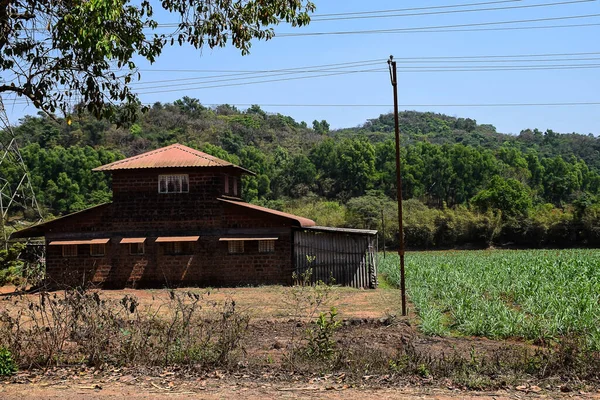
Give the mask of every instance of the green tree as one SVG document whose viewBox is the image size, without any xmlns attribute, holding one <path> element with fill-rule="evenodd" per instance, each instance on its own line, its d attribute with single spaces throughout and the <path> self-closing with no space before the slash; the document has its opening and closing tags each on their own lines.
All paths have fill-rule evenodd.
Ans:
<svg viewBox="0 0 600 400">
<path fill-rule="evenodd" d="M 472 199 L 472 203 L 483 211 L 494 210 L 501 210 L 503 217 L 523 217 L 527 215 L 532 205 L 532 201 L 529 191 L 526 186 L 519 181 L 513 178 L 506 178 L 496 175 L 491 180 L 488 187 L 480 192 Z"/>
<path fill-rule="evenodd" d="M 251 0 L 232 2 L 228 0 L 165 0 L 160 3 L 162 15 L 168 15 L 179 22 L 172 27 L 173 32 L 166 32 L 155 17 L 155 11 L 149 1 L 109 0 L 71 1 L 7 0 L 0 7 L 0 69 L 16 75 L 13 84 L 4 83 L 0 85 L 0 93 L 12 93 L 27 98 L 38 108 L 49 113 L 62 112 L 67 115 L 72 111 L 71 101 L 74 97 L 81 100 L 81 106 L 97 117 L 115 117 L 121 120 L 128 120 L 137 116 L 138 100 L 130 85 L 134 80 L 139 79 L 136 62 L 141 60 L 153 63 L 167 45 L 186 44 L 198 49 L 220 47 L 230 43 L 244 54 L 249 53 L 252 39 L 267 40 L 274 36 L 273 26 L 283 21 L 297 27 L 310 23 L 309 14 L 316 8 L 309 0 Z M 117 109 L 113 102 L 123 102 L 124 107 Z"/>
</svg>

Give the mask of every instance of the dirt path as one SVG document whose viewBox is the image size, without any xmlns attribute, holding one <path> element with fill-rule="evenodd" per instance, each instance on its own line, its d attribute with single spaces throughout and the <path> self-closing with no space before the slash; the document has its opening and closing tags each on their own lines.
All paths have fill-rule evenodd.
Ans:
<svg viewBox="0 0 600 400">
<path fill-rule="evenodd" d="M 456 399 L 477 400 L 550 399 L 600 399 L 600 395 L 588 393 L 562 393 L 558 392 L 534 393 L 525 393 L 517 391 L 473 392 L 454 391 L 445 389 L 404 387 L 396 388 L 348 388 L 317 385 L 287 385 L 224 383 L 210 382 L 204 386 L 192 388 L 164 388 L 158 385 L 147 387 L 134 384 L 113 383 L 109 384 L 73 385 L 41 383 L 35 384 L 0 384 L 0 396 L 3 400 L 32 399 L 51 399 L 72 400 L 85 398 L 104 399 L 124 398 L 129 399 L 187 399 L 191 398 L 206 399 L 277 399 L 281 398 L 300 399 L 343 399 L 348 400 L 371 399 L 404 399 L 409 400 L 426 399 L 447 400 Z"/>
</svg>

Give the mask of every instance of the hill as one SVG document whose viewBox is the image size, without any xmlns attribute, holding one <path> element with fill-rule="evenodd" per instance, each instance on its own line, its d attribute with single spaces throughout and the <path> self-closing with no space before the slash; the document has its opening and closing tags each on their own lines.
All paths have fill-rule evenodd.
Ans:
<svg viewBox="0 0 600 400">
<path fill-rule="evenodd" d="M 256 177 L 245 178 L 243 192 L 246 200 L 311 216 L 321 223 L 379 229 L 382 210 L 393 221 L 396 187 L 392 114 L 385 114 L 365 122 L 362 126 L 330 131 L 327 121 L 313 121 L 312 126 L 281 114 L 269 114 L 256 105 L 242 111 L 230 105 L 207 108 L 196 99 L 185 97 L 171 104 L 156 103 L 145 113 L 140 112 L 138 122 L 126 127 L 119 127 L 83 114 L 68 121 L 54 121 L 42 115 L 25 117 L 16 129 L 35 189 L 47 213 L 57 215 L 80 210 L 91 205 L 110 200 L 110 178 L 90 171 L 94 167 L 125 157 L 178 142 L 239 164 L 257 173 Z M 488 243 L 501 236 L 530 235 L 532 227 L 543 226 L 541 237 L 548 238 L 547 230 L 569 220 L 573 227 L 592 226 L 600 219 L 600 138 L 576 133 L 561 134 L 548 130 L 526 129 L 516 136 L 498 133 L 494 126 L 440 114 L 408 111 L 401 113 L 403 194 L 412 211 L 408 218 L 416 217 L 413 244 L 423 247 L 469 242 Z M 3 163 L 0 175 L 12 182 L 15 168 Z M 394 242 L 392 223 L 388 237 Z"/>
</svg>

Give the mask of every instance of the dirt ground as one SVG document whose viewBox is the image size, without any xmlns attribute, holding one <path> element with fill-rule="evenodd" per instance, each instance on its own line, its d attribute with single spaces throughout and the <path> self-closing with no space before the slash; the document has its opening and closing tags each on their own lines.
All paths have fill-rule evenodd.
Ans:
<svg viewBox="0 0 600 400">
<path fill-rule="evenodd" d="M 287 398 L 292 399 L 345 399 L 349 400 L 368 399 L 400 399 L 411 400 L 424 399 L 447 400 L 455 399 L 476 400 L 543 399 L 599 399 L 597 394 L 582 394 L 568 395 L 558 394 L 528 395 L 518 392 L 503 391 L 475 393 L 453 392 L 441 389 L 419 390 L 410 388 L 386 389 L 354 389 L 340 390 L 312 387 L 263 387 L 259 388 L 237 387 L 218 387 L 211 389 L 199 391 L 169 392 L 165 393 L 158 390 L 141 391 L 135 387 L 120 385 L 113 385 L 101 389 L 73 388 L 55 388 L 35 386 L 14 386 L 0 387 L 0 396 L 7 400 L 32 399 L 55 399 L 72 400 L 85 398 L 104 399 L 126 398 L 131 399 L 246 399 L 250 400 Z"/>
<path fill-rule="evenodd" d="M 114 398 L 119 397 L 151 399 L 160 398 L 224 398 L 254 399 L 277 398 L 323 399 L 343 398 L 352 400 L 378 398 L 419 399 L 510 399 L 533 398 L 600 398 L 600 392 L 586 393 L 574 388 L 563 394 L 559 384 L 550 384 L 541 388 L 532 383 L 513 387 L 507 385 L 506 389 L 498 392 L 469 392 L 450 383 L 429 381 L 425 379 L 406 382 L 384 376 L 365 376 L 357 380 L 347 380 L 342 375 L 295 374 L 265 366 L 265 359 L 276 364 L 282 360 L 291 336 L 302 330 L 310 321 L 300 321 L 293 315 L 290 303 L 290 288 L 275 286 L 254 288 L 216 289 L 178 289 L 205 293 L 206 297 L 217 302 L 235 300 L 236 308 L 251 315 L 250 327 L 245 341 L 246 365 L 236 372 L 222 372 L 216 371 L 191 374 L 176 369 L 143 371 L 136 369 L 91 370 L 85 367 L 55 367 L 42 371 L 22 371 L 10 378 L 0 379 L 0 399 L 17 399 L 28 398 L 45 399 Z M 339 309 L 339 319 L 344 323 L 336 334 L 337 345 L 363 349 L 365 358 L 376 352 L 393 355 L 396 350 L 409 343 L 418 351 L 433 355 L 455 352 L 467 355 L 474 350 L 479 353 L 500 351 L 507 346 L 531 346 L 525 343 L 487 340 L 483 338 L 435 338 L 422 336 L 416 328 L 418 321 L 414 314 L 404 318 L 399 316 L 400 302 L 399 291 L 390 289 L 362 290 L 335 287 L 330 295 L 326 308 L 332 305 Z M 127 295 L 136 297 L 141 305 L 154 305 L 168 298 L 168 290 L 137 290 L 101 291 L 102 298 L 118 300 Z M 0 309 L 14 307 L 11 298 L 14 288 L 0 288 Z"/>
<path fill-rule="evenodd" d="M 356 386 L 348 386 L 325 380 L 305 382 L 288 382 L 266 383 L 226 376 L 188 380 L 179 380 L 166 377 L 157 377 L 122 375 L 117 378 L 80 375 L 60 379 L 43 379 L 30 381 L 22 376 L 11 382 L 0 383 L 0 398 L 4 400 L 33 399 L 56 399 L 69 400 L 93 398 L 98 399 L 113 399 L 117 398 L 146 399 L 277 399 L 281 398 L 300 399 L 343 399 L 348 400 L 371 399 L 404 399 L 411 400 L 424 399 L 447 400 L 465 399 L 469 400 L 548 399 L 600 399 L 600 394 L 581 391 L 566 393 L 544 390 L 536 393 L 525 390 L 511 389 L 475 392 L 434 386 L 428 387 L 419 387 L 409 384 L 393 386 L 362 385 Z"/>
</svg>

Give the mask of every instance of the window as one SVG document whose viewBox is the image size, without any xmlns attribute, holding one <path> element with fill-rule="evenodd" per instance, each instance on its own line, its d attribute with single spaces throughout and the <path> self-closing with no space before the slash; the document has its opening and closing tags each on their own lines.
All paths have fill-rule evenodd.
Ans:
<svg viewBox="0 0 600 400">
<path fill-rule="evenodd" d="M 129 245 L 130 251 L 130 255 L 140 255 L 144 254 L 144 243 L 130 243 Z"/>
<path fill-rule="evenodd" d="M 244 241 L 228 241 L 228 250 L 229 254 L 235 254 L 244 253 Z"/>
<path fill-rule="evenodd" d="M 226 175 L 224 181 L 224 191 L 227 195 L 229 192 L 229 177 L 230 176 Z"/>
<path fill-rule="evenodd" d="M 233 195 L 236 196 L 238 195 L 238 182 L 237 177 L 233 177 Z"/>
<path fill-rule="evenodd" d="M 63 257 L 75 257 L 78 255 L 77 246 L 78 245 L 63 245 L 62 247 L 62 251 Z"/>
<path fill-rule="evenodd" d="M 271 253 L 275 251 L 275 241 L 273 240 L 259 240 L 258 245 L 259 253 Z"/>
<path fill-rule="evenodd" d="M 158 189 L 159 193 L 189 193 L 189 176 L 186 174 L 181 174 L 179 175 L 159 175 L 159 182 Z"/>
<path fill-rule="evenodd" d="M 171 255 L 192 254 L 193 252 L 193 242 L 164 242 L 164 253 Z"/>
<path fill-rule="evenodd" d="M 105 254 L 105 244 L 91 244 L 90 247 L 90 255 L 93 256 L 104 256 Z"/>
</svg>

